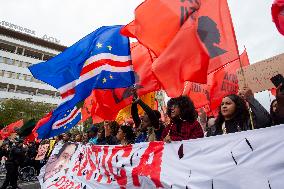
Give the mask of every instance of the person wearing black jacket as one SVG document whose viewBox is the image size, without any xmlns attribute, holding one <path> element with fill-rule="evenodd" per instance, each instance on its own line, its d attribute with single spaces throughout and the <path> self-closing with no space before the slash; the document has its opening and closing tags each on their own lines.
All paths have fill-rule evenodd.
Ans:
<svg viewBox="0 0 284 189">
<path fill-rule="evenodd" d="M 18 173 L 18 169 L 21 163 L 24 162 L 25 156 L 25 152 L 23 148 L 23 141 L 20 139 L 19 138 L 17 142 L 16 140 L 15 146 L 12 147 L 9 154 L 8 158 L 5 165 L 7 171 L 5 180 L 1 188 L 2 189 L 6 189 L 9 185 L 9 183 L 12 187 L 12 189 L 16 189 L 20 188 L 17 185 Z"/>
<path fill-rule="evenodd" d="M 240 96 L 234 94 L 225 96 L 222 100 L 219 113 L 215 121 L 215 125 L 212 128 L 210 132 L 210 136 L 218 135 L 243 131 L 260 128 L 263 128 L 271 126 L 272 122 L 271 118 L 269 114 L 261 104 L 254 98 L 252 93 L 249 88 L 244 88 L 239 94 Z M 246 102 L 247 102 L 251 110 L 251 114 L 249 111 Z"/>
<path fill-rule="evenodd" d="M 270 114 L 272 118 L 273 122 L 273 126 L 274 125 L 284 124 L 284 91 L 282 91 L 280 90 L 282 85 L 282 83 L 278 88 L 277 86 L 276 95 L 276 99 L 272 101 L 270 108 Z"/>
<path fill-rule="evenodd" d="M 156 110 L 153 110 L 146 104 L 134 93 L 133 98 L 133 102 L 131 108 L 131 114 L 136 128 L 140 128 L 140 132 L 141 132 L 137 137 L 134 143 L 147 142 L 161 140 L 161 137 L 164 126 L 159 120 L 161 116 L 160 112 Z M 138 109 L 137 105 L 141 105 L 140 106 L 144 111 L 145 112 L 143 117 L 142 120 L 140 118 L 138 114 Z"/>
</svg>

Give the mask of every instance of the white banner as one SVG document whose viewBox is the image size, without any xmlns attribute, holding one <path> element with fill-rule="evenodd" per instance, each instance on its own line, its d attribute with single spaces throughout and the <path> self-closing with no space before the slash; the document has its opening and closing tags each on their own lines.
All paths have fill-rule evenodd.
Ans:
<svg viewBox="0 0 284 189">
<path fill-rule="evenodd" d="M 42 168 L 39 178 L 42 188 L 57 189 L 126 188 L 154 188 L 209 189 L 284 189 L 284 125 L 274 127 L 219 136 L 165 144 L 161 142 L 143 143 L 125 147 L 119 146 L 104 146 L 84 145 L 71 143 L 58 146 L 55 148 L 46 166 Z"/>
</svg>

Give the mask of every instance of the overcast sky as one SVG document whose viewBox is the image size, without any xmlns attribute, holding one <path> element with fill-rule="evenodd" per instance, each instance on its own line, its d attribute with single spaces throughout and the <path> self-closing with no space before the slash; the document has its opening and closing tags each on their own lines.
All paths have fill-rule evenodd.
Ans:
<svg viewBox="0 0 284 189">
<path fill-rule="evenodd" d="M 140 4 L 143 0 L 0 0 L 0 21 L 7 21 L 14 24 L 34 30 L 35 30 L 37 38 L 46 35 L 51 36 L 60 40 L 62 45 L 69 46 L 97 28 L 103 25 L 124 25 L 131 21 L 134 17 L 134 10 L 136 6 Z M 284 52 L 284 37 L 279 34 L 272 21 L 270 8 L 273 0 L 228 0 L 236 33 L 239 48 L 241 52 L 246 45 L 251 64 L 259 61 Z M 268 94 L 257 95 L 267 108 L 269 104 Z"/>
</svg>

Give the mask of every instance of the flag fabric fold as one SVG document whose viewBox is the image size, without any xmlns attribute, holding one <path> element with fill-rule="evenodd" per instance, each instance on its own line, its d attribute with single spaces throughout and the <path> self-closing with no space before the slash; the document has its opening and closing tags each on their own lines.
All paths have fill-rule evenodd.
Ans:
<svg viewBox="0 0 284 189">
<path fill-rule="evenodd" d="M 134 88 L 131 86 L 127 88 L 107 89 L 103 90 L 101 89 L 97 89 L 93 90 L 92 94 L 85 102 L 83 109 L 84 109 L 85 117 L 89 117 L 88 113 L 91 114 L 94 122 L 100 122 L 104 120 L 115 120 L 119 111 L 128 105 L 132 103 L 132 95 L 131 90 Z M 160 85 L 156 78 L 151 70 L 151 65 L 155 58 L 154 54 L 141 44 L 137 43 L 131 43 L 131 53 L 132 59 L 135 78 L 135 87 L 139 96 L 145 95 L 150 92 L 160 90 Z"/>
<path fill-rule="evenodd" d="M 19 120 L 10 124 L 3 128 L 0 132 L 2 139 L 5 139 L 9 137 L 12 133 L 16 133 L 16 130 L 22 127 L 24 123 L 23 119 Z"/>
<path fill-rule="evenodd" d="M 58 135 L 69 130 L 78 123 L 81 119 L 81 108 L 77 108 L 76 105 L 74 108 L 66 110 L 67 111 L 58 111 L 58 109 L 55 110 L 51 112 L 41 119 L 37 124 L 33 132 L 36 132 L 39 139 L 45 139 L 53 137 Z"/>
<path fill-rule="evenodd" d="M 122 28 L 122 34 L 123 34 L 129 37 L 135 37 L 139 42 L 153 51 L 158 57 L 162 52 L 168 45 L 177 33 L 184 22 L 196 12 L 200 5 L 200 0 L 190 1 L 179 1 L 157 0 L 146 0 L 138 6 L 135 10 L 135 20 L 129 23 L 129 24 Z M 157 15 L 157 9 L 159 13 Z"/>
<path fill-rule="evenodd" d="M 219 106 L 221 103 L 223 97 L 230 94 L 237 94 L 239 89 L 237 76 L 236 72 L 240 67 L 242 63 L 242 66 L 247 66 L 249 65 L 249 61 L 248 56 L 246 51 L 245 51 L 240 55 L 240 59 L 236 59 L 236 60 L 228 64 L 212 74 L 212 83 L 210 89 L 210 107 L 212 110 L 216 110 Z"/>
<path fill-rule="evenodd" d="M 207 72 L 209 61 L 209 56 L 206 50 L 201 42 L 198 37 L 197 32 L 197 23 L 193 23 L 188 20 L 183 25 L 167 48 L 163 52 L 154 62 L 152 66 L 152 70 L 166 92 L 168 96 L 172 97 L 176 97 L 182 95 L 184 90 L 184 81 L 190 81 L 198 83 L 207 83 Z"/>
<path fill-rule="evenodd" d="M 128 38 L 121 35 L 120 32 L 121 26 L 103 26 L 79 41 L 55 57 L 50 60 L 34 65 L 29 68 L 34 77 L 47 83 L 58 89 L 64 102 L 68 102 L 68 106 L 62 106 L 65 110 L 72 107 L 89 96 L 93 88 L 99 88 L 103 89 L 110 88 L 122 88 L 130 86 L 134 83 L 134 76 L 130 53 L 129 40 Z"/>
</svg>

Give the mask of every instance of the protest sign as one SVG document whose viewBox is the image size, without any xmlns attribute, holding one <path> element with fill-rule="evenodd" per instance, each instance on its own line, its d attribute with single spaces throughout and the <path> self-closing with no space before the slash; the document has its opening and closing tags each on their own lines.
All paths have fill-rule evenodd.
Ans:
<svg viewBox="0 0 284 189">
<path fill-rule="evenodd" d="M 84 145 L 76 143 L 67 143 L 56 146 L 48 162 L 41 170 L 39 178 L 42 188 L 55 189 L 63 188 L 74 189 L 103 188 L 136 188 L 145 188 L 149 189 L 156 188 L 210 189 L 214 188 L 223 189 L 255 188 L 260 189 L 282 189 L 284 176 L 284 158 L 283 160 L 284 148 L 283 138 L 284 132 L 284 125 L 274 126 L 275 127 L 205 138 L 186 141 L 174 142 L 167 144 L 160 142 L 141 143 L 127 146 L 108 146 Z"/>
<path fill-rule="evenodd" d="M 280 74 L 284 75 L 284 54 L 281 54 L 270 58 L 251 65 L 249 66 L 243 67 L 243 71 L 244 75 L 243 76 L 242 71 L 240 68 L 237 72 L 238 79 L 240 87 L 244 87 L 246 84 L 254 93 L 270 89 L 275 87 L 270 80 L 270 78 L 278 74 Z"/>
</svg>

